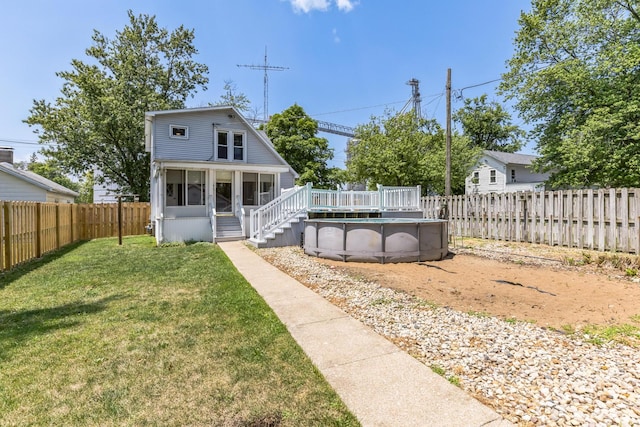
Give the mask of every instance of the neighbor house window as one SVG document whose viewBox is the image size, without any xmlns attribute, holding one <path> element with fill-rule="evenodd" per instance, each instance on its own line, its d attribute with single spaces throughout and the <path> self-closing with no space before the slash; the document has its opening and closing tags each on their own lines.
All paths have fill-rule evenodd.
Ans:
<svg viewBox="0 0 640 427">
<path fill-rule="evenodd" d="M 514 183 L 516 182 L 516 171 L 515 169 L 511 169 L 511 182 Z"/>
<path fill-rule="evenodd" d="M 472 183 L 477 184 L 479 183 L 479 171 L 475 171 L 473 174 Z"/>
<path fill-rule="evenodd" d="M 178 170 L 168 169 L 166 172 L 166 193 L 165 198 L 167 206 L 203 206 L 205 203 L 205 171 Z"/>
<path fill-rule="evenodd" d="M 224 131 L 218 131 L 217 136 L 217 159 L 228 159 L 228 132 Z"/>
<path fill-rule="evenodd" d="M 170 137 L 173 138 L 184 139 L 188 139 L 188 128 L 187 126 L 175 125 L 170 125 Z"/>
<path fill-rule="evenodd" d="M 269 202 L 275 198 L 275 174 L 243 173 L 243 192 L 242 201 L 243 205 L 263 205 Z"/>
<path fill-rule="evenodd" d="M 490 173 L 490 182 L 491 184 L 495 184 L 496 182 L 496 170 L 491 170 Z"/>
</svg>

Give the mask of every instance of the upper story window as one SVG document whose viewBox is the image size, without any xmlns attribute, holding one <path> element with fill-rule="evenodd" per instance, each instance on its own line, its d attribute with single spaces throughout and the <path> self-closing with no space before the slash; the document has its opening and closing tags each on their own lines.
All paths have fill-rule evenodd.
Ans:
<svg viewBox="0 0 640 427">
<path fill-rule="evenodd" d="M 217 131 L 217 159 L 228 159 L 228 132 L 224 131 Z"/>
<path fill-rule="evenodd" d="M 216 134 L 216 154 L 218 160 L 246 161 L 246 134 L 243 132 L 235 132 L 223 130 L 219 130 Z"/>
<path fill-rule="evenodd" d="M 176 125 L 170 125 L 170 138 L 184 139 L 188 139 L 189 135 L 189 130 L 188 126 Z"/>
<path fill-rule="evenodd" d="M 241 133 L 234 133 L 233 140 L 234 138 L 234 160 L 244 161 L 244 135 Z"/>
<path fill-rule="evenodd" d="M 497 182 L 496 177 L 496 170 L 493 170 L 493 168 L 490 172 L 490 182 L 491 184 L 495 184 Z"/>
</svg>

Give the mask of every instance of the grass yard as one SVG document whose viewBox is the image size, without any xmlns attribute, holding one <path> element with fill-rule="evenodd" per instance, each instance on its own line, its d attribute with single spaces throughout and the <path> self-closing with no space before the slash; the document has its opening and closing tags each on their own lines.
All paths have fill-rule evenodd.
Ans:
<svg viewBox="0 0 640 427">
<path fill-rule="evenodd" d="M 124 246 L 118 247 L 116 239 L 101 239 L 76 245 L 0 276 L 0 426 L 42 425 L 159 426 L 211 425 L 218 426 L 353 426 L 359 424 L 301 350 L 275 315 L 215 245 L 207 244 L 156 247 L 153 238 L 143 236 L 124 239 Z"/>
</svg>

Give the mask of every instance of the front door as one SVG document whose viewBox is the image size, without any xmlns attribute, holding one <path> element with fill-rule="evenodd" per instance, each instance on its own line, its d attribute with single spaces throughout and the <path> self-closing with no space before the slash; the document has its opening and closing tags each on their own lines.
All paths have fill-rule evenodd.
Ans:
<svg viewBox="0 0 640 427">
<path fill-rule="evenodd" d="M 228 213 L 232 213 L 233 209 L 232 172 L 228 171 L 217 171 L 216 176 L 216 213 L 221 214 Z"/>
</svg>

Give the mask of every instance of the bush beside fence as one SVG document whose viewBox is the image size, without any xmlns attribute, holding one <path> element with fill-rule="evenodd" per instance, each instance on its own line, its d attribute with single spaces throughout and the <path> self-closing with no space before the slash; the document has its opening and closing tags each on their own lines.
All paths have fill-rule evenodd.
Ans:
<svg viewBox="0 0 640 427">
<path fill-rule="evenodd" d="M 436 196 L 422 198 L 422 206 L 426 218 L 438 218 L 442 206 L 447 205 L 450 234 L 456 236 L 534 243 L 604 251 L 623 252 L 640 254 L 640 188 L 623 189 L 575 190 L 535 192 L 499 193 L 454 196 L 447 198 Z"/>
<path fill-rule="evenodd" d="M 7 270 L 18 264 L 40 257 L 46 253 L 77 241 L 97 238 L 118 236 L 118 204 L 64 204 L 33 202 L 22 202 L 0 201 L 0 271 Z M 150 203 L 122 203 L 122 235 L 143 235 L 150 216 Z"/>
</svg>

